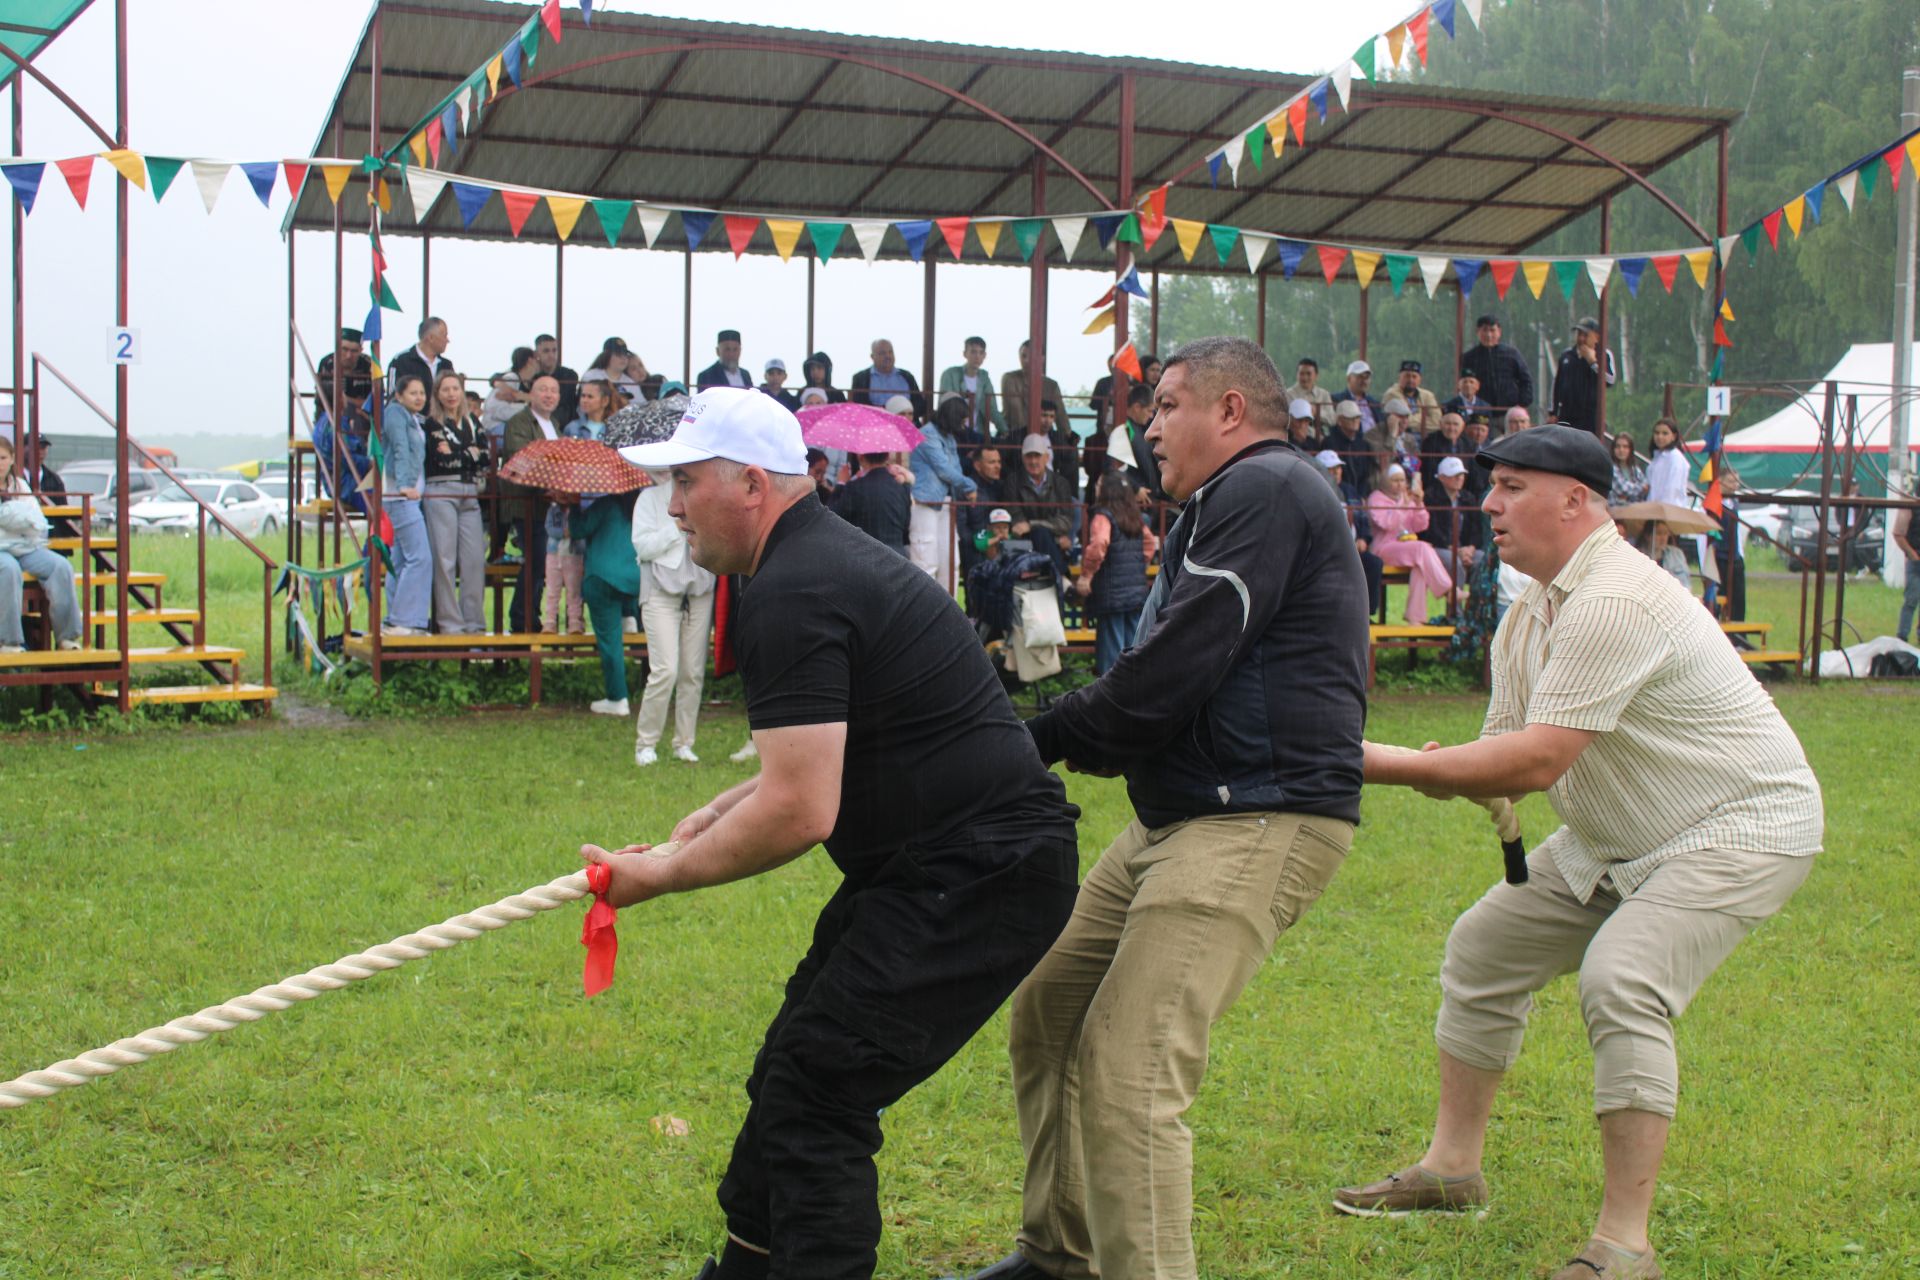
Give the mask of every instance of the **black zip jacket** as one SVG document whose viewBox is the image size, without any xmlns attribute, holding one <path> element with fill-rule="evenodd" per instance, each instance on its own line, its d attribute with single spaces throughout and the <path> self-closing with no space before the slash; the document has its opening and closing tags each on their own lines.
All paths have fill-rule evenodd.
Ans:
<svg viewBox="0 0 1920 1280">
<path fill-rule="evenodd" d="M 1192 496 L 1162 549 L 1162 568 L 1142 614 L 1137 642 L 1099 682 L 1066 695 L 1028 725 L 1043 759 L 1124 772 L 1136 814 L 1150 828 L 1201 816 L 1248 812 L 1302 812 L 1358 822 L 1368 639 L 1367 587 L 1342 507 L 1325 480 L 1284 441 L 1252 445 L 1229 461 Z"/>
</svg>

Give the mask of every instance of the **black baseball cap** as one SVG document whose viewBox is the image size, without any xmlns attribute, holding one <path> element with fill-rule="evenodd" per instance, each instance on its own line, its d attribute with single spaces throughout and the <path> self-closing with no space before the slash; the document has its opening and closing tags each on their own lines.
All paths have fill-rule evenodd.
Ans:
<svg viewBox="0 0 1920 1280">
<path fill-rule="evenodd" d="M 1496 465 L 1560 474 L 1573 478 L 1604 497 L 1610 494 L 1613 470 L 1609 451 L 1594 434 L 1558 423 L 1539 426 L 1509 434 L 1482 446 L 1474 458 L 1478 466 L 1489 471 Z"/>
</svg>

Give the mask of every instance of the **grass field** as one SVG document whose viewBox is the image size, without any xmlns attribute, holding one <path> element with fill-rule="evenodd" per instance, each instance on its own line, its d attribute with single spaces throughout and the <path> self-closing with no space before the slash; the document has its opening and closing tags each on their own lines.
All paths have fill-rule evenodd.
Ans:
<svg viewBox="0 0 1920 1280">
<path fill-rule="evenodd" d="M 0 1118 L 0 1277 L 688 1277 L 721 1235 L 712 1193 L 745 1102 L 739 1082 L 834 871 L 817 852 L 766 878 L 623 912 L 619 982 L 592 1003 L 580 997 L 577 910 L 558 911 Z M 716 712 L 702 732 L 703 765 L 633 770 L 630 725 L 561 710 L 297 728 L 281 722 L 136 735 L 18 734 L 0 743 L 0 987 L 6 995 L 0 1079 L 40 1066 L 574 869 L 577 844 L 660 837 L 680 815 L 743 773 L 723 760 L 744 732 L 737 713 Z M 1434 1100 L 1430 1031 L 1446 927 L 1498 875 L 1498 850 L 1477 810 L 1374 790 L 1349 865 L 1216 1031 L 1211 1072 L 1195 1110 L 1197 1247 L 1208 1278 L 1533 1276 L 1584 1241 L 1600 1180 L 1588 1057 L 1571 984 L 1549 988 L 1496 1118 L 1488 1168 L 1497 1203 L 1485 1221 L 1381 1223 L 1339 1218 L 1326 1208 L 1331 1186 L 1377 1176 L 1420 1153 Z M 1777 691 L 1827 787 L 1828 851 L 1788 909 L 1742 946 L 1679 1025 L 1684 1095 L 1653 1228 L 1671 1277 L 1920 1277 L 1920 1046 L 1911 752 L 1901 732 L 1920 711 L 1907 689 L 1831 686 Z M 881 1166 L 884 1277 L 925 1278 L 999 1257 L 1015 1231 L 1020 1167 L 1001 1017 L 931 1082 L 888 1112 Z M 1374 702 L 1370 735 L 1384 741 L 1458 740 L 1478 727 L 1477 699 L 1387 696 Z M 1130 816 L 1119 783 L 1072 777 L 1087 863 Z M 1537 798 L 1524 813 L 1536 839 L 1552 818 Z M 650 1123 L 671 1115 L 691 1126 L 677 1138 Z"/>
</svg>

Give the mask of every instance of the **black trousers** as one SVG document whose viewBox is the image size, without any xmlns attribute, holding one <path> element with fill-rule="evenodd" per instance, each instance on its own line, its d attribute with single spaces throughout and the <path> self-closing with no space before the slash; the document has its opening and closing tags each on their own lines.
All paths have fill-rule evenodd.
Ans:
<svg viewBox="0 0 1920 1280">
<path fill-rule="evenodd" d="M 948 1061 L 996 1011 L 1056 939 L 1070 917 L 1077 890 L 1077 849 L 1071 826 L 1052 834 L 1008 838 L 980 828 L 962 849 L 900 852 L 866 880 L 844 882 L 817 920 L 812 945 L 787 984 L 784 1003 L 769 1028 L 746 1085 L 751 1104 L 717 1194 L 731 1236 L 769 1252 L 771 1280 L 871 1280 L 881 1228 L 874 1156 L 883 1144 L 878 1114 Z"/>
<path fill-rule="evenodd" d="M 523 512 L 512 517 L 515 538 L 521 550 L 522 560 L 508 608 L 508 629 L 520 633 L 538 632 L 546 571 L 547 542 L 544 504 L 530 518 Z"/>
</svg>

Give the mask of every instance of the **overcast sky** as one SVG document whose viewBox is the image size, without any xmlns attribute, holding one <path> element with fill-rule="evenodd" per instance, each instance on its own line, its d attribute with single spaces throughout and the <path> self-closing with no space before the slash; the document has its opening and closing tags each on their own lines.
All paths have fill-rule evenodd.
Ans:
<svg viewBox="0 0 1920 1280">
<path fill-rule="evenodd" d="M 141 331 L 142 361 L 131 373 L 133 433 L 160 436 L 194 431 L 280 433 L 286 424 L 284 186 L 264 211 L 237 170 L 210 216 L 185 171 L 162 205 L 136 190 L 131 207 L 131 325 Z M 130 7 L 130 143 L 137 152 L 251 160 L 306 155 L 368 13 L 361 0 L 132 0 Z M 867 34 L 1134 55 L 1312 73 L 1407 14 L 1407 0 L 1354 0 L 1335 6 L 1293 5 L 1248 29 L 1238 21 L 1166 21 L 1166 9 L 1035 5 L 1028 0 L 975 0 L 958 29 L 932 6 L 816 5 L 804 10 L 805 27 Z M 100 163 L 83 213 L 50 166 L 27 226 L 27 342 L 111 408 L 113 384 L 106 343 L 113 320 L 113 171 Z M 450 321 L 451 356 L 463 371 L 495 371 L 512 347 L 552 327 L 552 247 L 438 242 L 432 258 L 433 308 Z M 607 335 L 621 334 L 659 373 L 680 374 L 682 254 L 580 247 L 567 250 L 565 358 L 583 369 Z M 714 330 L 731 325 L 746 331 L 745 362 L 757 371 L 766 357 L 782 356 L 797 375 L 805 336 L 805 265 L 703 252 L 695 258 L 694 367 L 710 362 Z M 891 337 L 903 368 L 921 369 L 921 267 L 836 260 L 820 271 L 816 340 L 835 357 L 840 385 L 865 364 L 870 339 Z M 942 266 L 935 369 L 957 362 L 962 337 L 977 332 L 988 338 L 990 371 L 1010 369 L 1027 322 L 1027 273 L 1006 267 Z M 101 0 L 37 59 L 36 64 L 112 131 L 112 0 Z M 1107 283 L 1091 272 L 1053 275 L 1048 367 L 1070 395 L 1101 374 L 1112 336 L 1083 337 L 1084 307 Z M 332 322 L 330 238 L 299 236 L 298 321 L 318 359 Z M 101 148 L 41 86 L 27 81 L 25 156 L 68 156 Z M 421 299 L 418 240 L 389 239 L 390 275 L 406 314 L 387 318 L 389 336 L 411 337 Z M 45 431 L 90 431 L 95 420 L 76 400 L 54 393 L 42 408 Z M 794 7 L 769 0 L 734 0 L 725 17 L 742 22 L 791 26 Z M 708 5 L 601 0 L 594 7 L 693 18 L 713 16 Z M 364 316 L 365 251 L 347 259 L 348 324 Z M 11 351 L 11 313 L 0 307 L 0 323 Z"/>
</svg>

